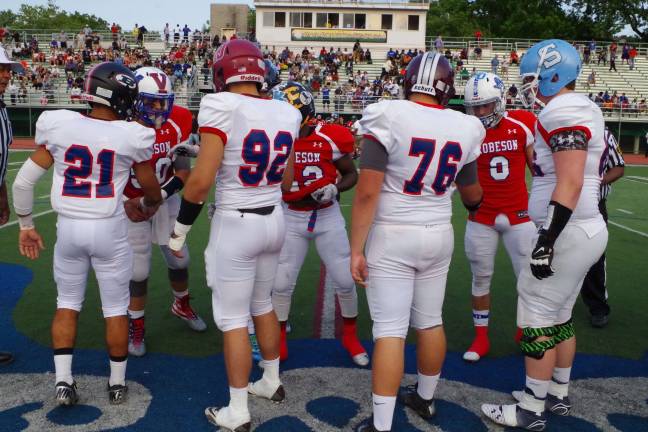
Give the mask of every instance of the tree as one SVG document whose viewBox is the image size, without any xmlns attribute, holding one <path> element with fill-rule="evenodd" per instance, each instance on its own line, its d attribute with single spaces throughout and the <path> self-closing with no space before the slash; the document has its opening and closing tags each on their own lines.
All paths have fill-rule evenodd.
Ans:
<svg viewBox="0 0 648 432">
<path fill-rule="evenodd" d="M 14 13 L 9 10 L 0 11 L 0 25 L 8 27 L 12 29 L 81 29 L 87 25 L 96 30 L 107 30 L 109 27 L 109 23 L 103 19 L 94 15 L 84 14 L 77 12 L 69 13 L 59 8 L 56 4 L 54 0 L 49 0 L 47 5 L 33 6 L 26 4 L 22 4 L 18 12 Z"/>
<path fill-rule="evenodd" d="M 247 21 L 248 28 L 248 32 L 253 32 L 255 31 L 256 23 L 256 10 L 252 8 L 250 8 L 248 12 Z"/>
</svg>

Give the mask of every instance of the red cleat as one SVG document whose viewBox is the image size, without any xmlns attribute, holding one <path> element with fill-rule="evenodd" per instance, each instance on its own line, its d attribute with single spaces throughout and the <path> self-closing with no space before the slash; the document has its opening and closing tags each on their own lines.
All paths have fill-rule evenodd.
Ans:
<svg viewBox="0 0 648 432">
<path fill-rule="evenodd" d="M 356 318 L 343 318 L 342 345 L 352 358 L 354 363 L 359 366 L 367 366 L 369 363 L 369 356 L 357 337 Z"/>
</svg>

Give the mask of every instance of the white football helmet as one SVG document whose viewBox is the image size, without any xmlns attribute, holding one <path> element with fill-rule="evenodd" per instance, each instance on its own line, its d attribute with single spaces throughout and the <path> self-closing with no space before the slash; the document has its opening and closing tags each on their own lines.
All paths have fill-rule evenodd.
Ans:
<svg viewBox="0 0 648 432">
<path fill-rule="evenodd" d="M 135 70 L 135 76 L 138 87 L 138 97 L 135 105 L 135 109 L 137 118 L 149 126 L 158 129 L 167 121 L 171 113 L 174 101 L 174 95 L 169 78 L 162 70 L 152 67 L 143 67 Z"/>
<path fill-rule="evenodd" d="M 469 78 L 465 87 L 464 98 L 464 104 L 467 114 L 473 115 L 479 118 L 485 128 L 492 128 L 496 126 L 504 115 L 506 107 L 505 104 L 505 86 L 501 78 L 492 73 L 486 72 L 479 72 Z M 481 110 L 476 110 L 477 107 L 482 107 L 491 103 L 493 107 L 493 110 L 485 113 Z"/>
</svg>

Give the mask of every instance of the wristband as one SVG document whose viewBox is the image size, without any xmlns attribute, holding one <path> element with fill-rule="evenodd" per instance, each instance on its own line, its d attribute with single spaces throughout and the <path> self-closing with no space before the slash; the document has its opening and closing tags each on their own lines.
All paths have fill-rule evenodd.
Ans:
<svg viewBox="0 0 648 432">
<path fill-rule="evenodd" d="M 161 187 L 161 190 L 163 199 L 166 199 L 181 190 L 185 186 L 183 181 L 180 177 L 174 176 Z"/>
<path fill-rule="evenodd" d="M 18 223 L 19 221 L 20 230 L 25 230 L 34 229 L 35 227 L 33 220 L 32 214 L 30 212 L 30 214 L 23 216 L 18 216 Z"/>
<path fill-rule="evenodd" d="M 173 231 L 173 233 L 169 239 L 168 246 L 171 250 L 176 251 L 180 251 L 183 247 L 186 240 L 186 237 L 191 228 L 191 225 L 186 225 L 181 223 L 176 220 Z"/>
<path fill-rule="evenodd" d="M 183 196 L 181 203 L 181 205 L 177 219 L 177 222 L 186 225 L 191 226 L 195 221 L 199 215 L 204 204 L 205 203 L 194 203 L 187 201 Z"/>
<path fill-rule="evenodd" d="M 544 224 L 542 225 L 541 230 L 545 230 L 547 239 L 553 244 L 567 224 L 573 212 L 572 210 L 553 200 L 549 203 L 547 216 Z"/>
</svg>

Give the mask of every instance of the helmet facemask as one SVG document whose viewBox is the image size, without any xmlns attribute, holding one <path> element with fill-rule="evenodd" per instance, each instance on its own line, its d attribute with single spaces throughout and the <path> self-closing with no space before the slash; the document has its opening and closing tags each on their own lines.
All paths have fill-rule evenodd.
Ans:
<svg viewBox="0 0 648 432">
<path fill-rule="evenodd" d="M 174 102 L 174 95 L 158 95 L 147 93 L 139 93 L 135 107 L 137 118 L 144 122 L 148 126 L 158 129 L 169 119 Z"/>
<path fill-rule="evenodd" d="M 500 121 L 503 118 L 505 110 L 505 106 L 500 98 L 497 98 L 484 101 L 481 101 L 477 104 L 465 106 L 467 114 L 477 117 L 481 122 L 485 128 L 494 128 Z M 482 114 L 480 107 L 486 107 L 492 104 L 492 109 L 486 114 Z"/>
</svg>

